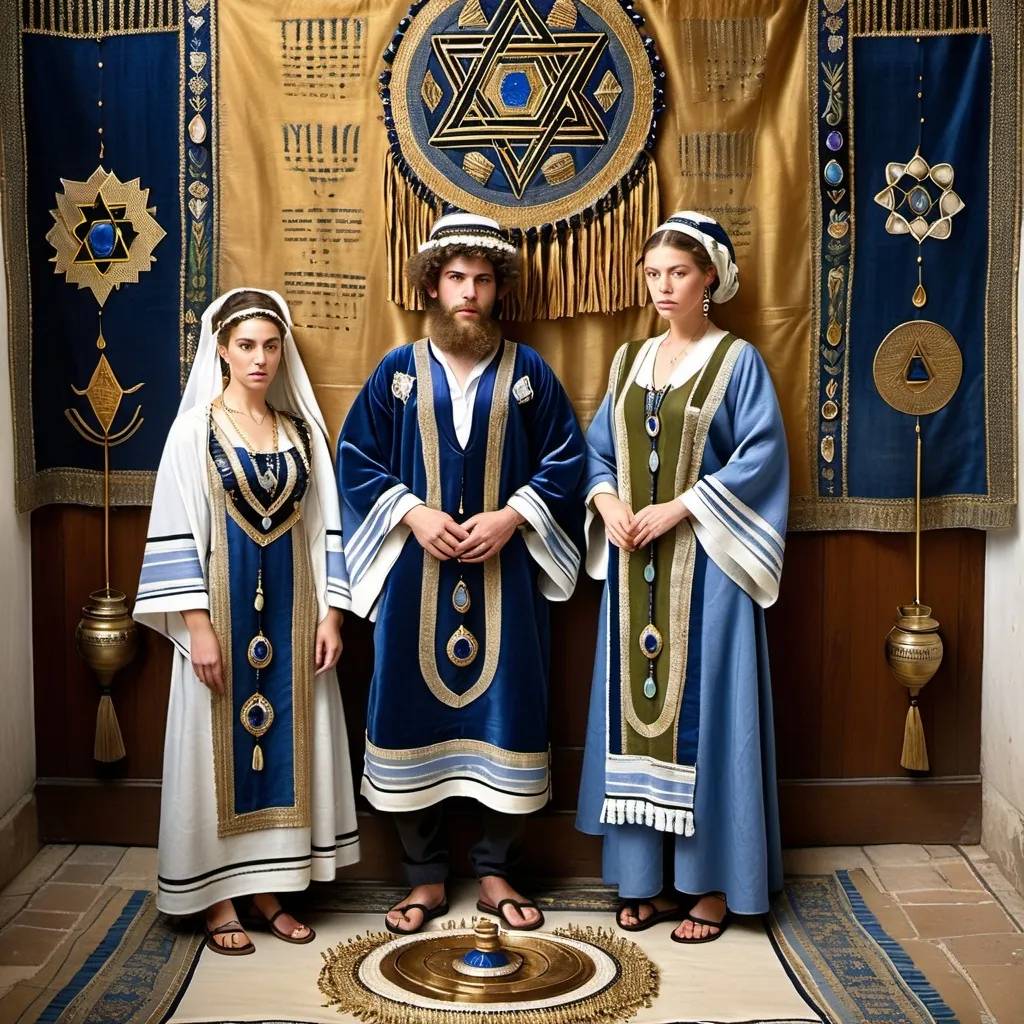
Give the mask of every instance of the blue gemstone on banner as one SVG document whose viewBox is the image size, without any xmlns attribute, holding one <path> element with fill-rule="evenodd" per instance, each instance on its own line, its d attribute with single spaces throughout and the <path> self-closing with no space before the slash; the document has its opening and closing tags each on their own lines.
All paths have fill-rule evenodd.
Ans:
<svg viewBox="0 0 1024 1024">
<path fill-rule="evenodd" d="M 116 236 L 113 225 L 110 221 L 97 221 L 91 227 L 88 235 L 90 247 L 94 256 L 99 257 L 107 257 L 111 255 L 114 249 Z"/>
<path fill-rule="evenodd" d="M 656 653 L 658 649 L 658 638 L 656 634 L 652 632 L 645 634 L 643 641 L 645 650 L 650 654 Z"/>
<path fill-rule="evenodd" d="M 656 573 L 654 565 L 650 563 L 644 568 L 644 578 L 646 582 L 651 583 L 654 581 Z"/>
<path fill-rule="evenodd" d="M 826 138 L 826 145 L 828 149 L 834 152 L 840 150 L 843 144 L 843 137 L 841 133 L 837 131 L 831 131 Z"/>
<path fill-rule="evenodd" d="M 255 660 L 262 661 L 268 656 L 268 646 L 265 640 L 258 640 L 253 646 L 253 655 Z"/>
<path fill-rule="evenodd" d="M 255 729 L 259 729 L 264 725 L 266 718 L 266 713 L 264 707 L 257 703 L 248 708 L 247 719 L 250 726 Z"/>
<path fill-rule="evenodd" d="M 842 167 L 834 159 L 825 166 L 823 174 L 826 181 L 832 185 L 837 185 L 843 180 L 844 174 Z"/>
<path fill-rule="evenodd" d="M 461 637 L 455 641 L 452 649 L 455 657 L 461 661 L 469 658 L 472 653 L 472 646 L 469 640 L 465 637 Z"/>
<path fill-rule="evenodd" d="M 509 72 L 502 77 L 500 88 L 500 93 L 502 101 L 506 106 L 515 108 L 524 107 L 529 101 L 532 89 L 527 75 L 523 72 Z"/>
<path fill-rule="evenodd" d="M 654 680 L 648 677 L 644 684 L 643 691 L 645 697 L 652 700 L 656 695 L 657 690 Z"/>
<path fill-rule="evenodd" d="M 655 473 L 659 469 L 660 461 L 657 451 L 652 450 L 649 457 L 649 466 L 650 472 Z"/>
<path fill-rule="evenodd" d="M 921 186 L 915 186 L 908 195 L 908 201 L 911 208 L 916 214 L 922 215 L 928 212 L 932 204 L 931 197 L 926 189 Z"/>
</svg>

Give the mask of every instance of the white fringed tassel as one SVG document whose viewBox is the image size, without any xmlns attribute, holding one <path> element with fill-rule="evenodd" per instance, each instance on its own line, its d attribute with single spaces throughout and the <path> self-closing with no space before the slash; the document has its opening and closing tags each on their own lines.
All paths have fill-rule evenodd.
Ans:
<svg viewBox="0 0 1024 1024">
<path fill-rule="evenodd" d="M 638 824 L 653 827 L 656 831 L 691 837 L 695 832 L 693 812 L 687 809 L 667 809 L 643 800 L 606 798 L 603 803 L 599 821 L 604 824 Z"/>
</svg>

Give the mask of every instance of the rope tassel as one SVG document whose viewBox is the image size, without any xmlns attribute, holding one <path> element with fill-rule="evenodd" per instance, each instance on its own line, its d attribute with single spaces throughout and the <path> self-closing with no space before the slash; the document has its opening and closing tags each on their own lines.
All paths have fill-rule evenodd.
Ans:
<svg viewBox="0 0 1024 1024">
<path fill-rule="evenodd" d="M 925 736 L 916 693 L 911 696 L 905 723 L 904 740 L 900 765 L 906 769 L 920 771 L 929 771 L 929 764 Z"/>
<path fill-rule="evenodd" d="M 104 692 L 101 696 L 97 711 L 96 729 L 94 747 L 94 759 L 104 763 L 114 762 L 125 758 L 126 752 L 115 709 L 109 692 Z"/>
</svg>

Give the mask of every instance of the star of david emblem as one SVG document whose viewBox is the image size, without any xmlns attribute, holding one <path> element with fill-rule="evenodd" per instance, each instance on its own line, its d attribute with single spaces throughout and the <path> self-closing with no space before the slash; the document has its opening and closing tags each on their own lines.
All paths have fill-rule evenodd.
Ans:
<svg viewBox="0 0 1024 1024">
<path fill-rule="evenodd" d="M 598 32 L 559 32 L 557 36 L 526 0 L 504 0 L 483 31 L 435 35 L 431 45 L 454 95 L 429 142 L 439 149 L 471 149 L 490 146 L 495 151 L 517 199 L 521 199 L 553 146 L 600 147 L 609 138 L 597 108 L 583 90 L 608 43 L 605 35 Z"/>
<path fill-rule="evenodd" d="M 65 191 L 56 194 L 57 209 L 50 211 L 55 222 L 45 237 L 56 251 L 52 258 L 57 273 L 66 275 L 67 281 L 92 290 L 101 307 L 112 290 L 123 284 L 139 282 L 139 274 L 149 269 L 154 259 L 152 251 L 166 233 L 152 216 L 157 210 L 146 206 L 150 190 L 141 188 L 138 179 L 122 183 L 114 173 L 98 167 L 86 182 L 61 179 Z"/>
</svg>

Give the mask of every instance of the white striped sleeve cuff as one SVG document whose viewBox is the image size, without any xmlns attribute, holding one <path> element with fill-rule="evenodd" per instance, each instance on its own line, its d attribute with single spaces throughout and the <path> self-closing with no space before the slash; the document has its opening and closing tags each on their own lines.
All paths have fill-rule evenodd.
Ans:
<svg viewBox="0 0 1024 1024">
<path fill-rule="evenodd" d="M 523 532 L 528 551 L 542 570 L 539 585 L 541 593 L 550 601 L 567 601 L 575 588 L 580 562 L 580 554 L 575 545 L 553 517 L 545 502 L 530 485 L 524 485 L 508 498 L 507 505 L 523 516 L 530 528 Z"/>
<path fill-rule="evenodd" d="M 400 554 L 410 531 L 401 521 L 410 510 L 423 502 L 403 484 L 397 484 L 383 493 L 346 546 L 346 556 L 351 592 L 351 609 L 359 617 L 369 617 L 390 571 Z"/>
<path fill-rule="evenodd" d="M 784 539 L 766 520 L 739 499 L 712 475 L 700 480 L 679 498 L 691 512 L 694 532 L 710 558 L 764 609 L 777 601 L 785 547 Z"/>
<path fill-rule="evenodd" d="M 135 608 L 140 612 L 156 613 L 209 608 L 209 601 L 203 571 L 194 539 L 188 535 L 149 538 L 145 549 Z"/>
</svg>

